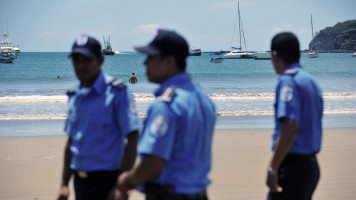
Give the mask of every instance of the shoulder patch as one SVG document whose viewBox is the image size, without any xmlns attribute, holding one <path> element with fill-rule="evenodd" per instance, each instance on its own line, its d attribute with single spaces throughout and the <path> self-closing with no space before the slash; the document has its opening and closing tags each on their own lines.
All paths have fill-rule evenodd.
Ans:
<svg viewBox="0 0 356 200">
<path fill-rule="evenodd" d="M 295 69 L 289 69 L 285 71 L 284 74 L 291 75 L 293 75 L 297 73 L 298 71 Z"/>
<path fill-rule="evenodd" d="M 114 80 L 110 82 L 110 85 L 115 88 L 120 89 L 124 89 L 126 86 L 122 80 L 120 79 L 114 79 Z"/>
<path fill-rule="evenodd" d="M 170 102 L 172 101 L 176 93 L 176 88 L 174 87 L 168 87 L 163 93 L 162 95 L 158 97 L 158 99 L 159 101 Z"/>
<path fill-rule="evenodd" d="M 157 137 L 161 137 L 165 135 L 166 135 L 168 128 L 169 120 L 163 116 L 161 114 L 160 116 L 156 116 L 153 121 L 151 125 L 150 132 L 153 136 Z"/>
<path fill-rule="evenodd" d="M 293 88 L 289 86 L 285 85 L 287 86 L 282 87 L 281 91 L 280 92 L 280 97 L 281 101 L 286 102 L 288 102 L 292 100 L 293 98 Z"/>
</svg>

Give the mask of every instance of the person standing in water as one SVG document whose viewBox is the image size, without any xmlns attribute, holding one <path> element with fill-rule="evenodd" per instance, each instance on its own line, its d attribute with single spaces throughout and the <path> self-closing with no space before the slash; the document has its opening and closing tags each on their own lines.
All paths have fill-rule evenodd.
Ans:
<svg viewBox="0 0 356 200">
<path fill-rule="evenodd" d="M 135 73 L 132 73 L 132 74 L 129 80 L 129 83 L 134 84 L 136 84 L 138 81 L 136 76 Z"/>
</svg>

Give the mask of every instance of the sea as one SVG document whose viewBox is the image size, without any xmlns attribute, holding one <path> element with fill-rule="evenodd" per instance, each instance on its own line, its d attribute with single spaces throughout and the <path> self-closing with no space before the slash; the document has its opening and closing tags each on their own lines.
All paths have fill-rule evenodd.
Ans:
<svg viewBox="0 0 356 200">
<path fill-rule="evenodd" d="M 78 83 L 67 52 L 24 52 L 11 64 L 0 63 L 0 137 L 19 136 L 64 135 L 63 129 L 65 119 L 67 115 L 67 100 L 66 91 Z M 194 82 L 201 86 L 215 104 L 217 109 L 217 118 L 216 129 L 274 129 L 273 105 L 275 97 L 274 93 L 278 78 L 274 71 L 270 60 L 237 59 L 227 59 L 220 63 L 210 63 L 210 54 L 204 53 L 200 56 L 187 57 L 187 70 L 191 75 Z M 319 54 L 319 58 L 308 58 L 306 52 L 301 55 L 301 65 L 314 76 L 322 88 L 324 100 L 324 107 L 323 128 L 356 127 L 356 58 L 346 53 L 340 53 L 336 54 L 330 53 Z M 134 95 L 141 125 L 150 104 L 154 99 L 153 92 L 158 88 L 157 84 L 149 83 L 145 74 L 144 55 L 128 52 L 105 57 L 105 61 L 102 70 L 106 73 L 123 80 L 128 86 Z M 136 73 L 138 80 L 138 84 L 128 84 L 131 73 Z"/>
</svg>

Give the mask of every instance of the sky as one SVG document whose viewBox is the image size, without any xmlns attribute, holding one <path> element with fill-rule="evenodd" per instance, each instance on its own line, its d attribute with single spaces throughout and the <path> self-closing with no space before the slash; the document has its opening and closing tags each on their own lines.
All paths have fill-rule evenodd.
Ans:
<svg viewBox="0 0 356 200">
<path fill-rule="evenodd" d="M 229 50 L 231 46 L 239 46 L 238 35 L 238 29 L 234 31 L 234 27 L 237 26 L 237 0 L 104 0 L 96 1 L 92 0 L 0 0 L 0 20 L 1 32 L 9 32 L 13 43 L 19 43 L 22 51 L 27 52 L 69 52 L 73 43 L 78 36 L 84 33 L 95 37 L 103 44 L 103 36 L 111 36 L 111 45 L 114 51 L 134 51 L 133 47 L 148 44 L 155 35 L 158 28 L 164 28 L 176 31 L 186 38 L 191 47 L 198 47 L 204 51 Z M 275 34 L 284 31 L 290 31 L 296 34 L 300 42 L 301 49 L 307 49 L 312 38 L 310 18 L 313 14 L 314 31 L 319 31 L 325 28 L 347 20 L 356 19 L 356 0 L 240 0 L 240 9 L 246 44 L 248 50 L 262 51 L 270 49 L 270 41 Z"/>
</svg>

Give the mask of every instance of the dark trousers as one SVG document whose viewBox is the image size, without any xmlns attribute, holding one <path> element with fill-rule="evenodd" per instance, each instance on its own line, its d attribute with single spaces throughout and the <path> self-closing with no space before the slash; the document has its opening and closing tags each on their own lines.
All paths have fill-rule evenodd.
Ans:
<svg viewBox="0 0 356 200">
<path fill-rule="evenodd" d="M 194 194 L 175 194 L 174 191 L 174 187 L 172 186 L 161 186 L 156 184 L 150 183 L 149 183 L 145 185 L 145 190 L 146 200 L 208 200 L 207 196 L 206 191 L 204 191 Z"/>
<path fill-rule="evenodd" d="M 119 173 L 118 169 L 117 171 L 106 171 L 88 172 L 86 177 L 81 176 L 80 177 L 78 172 L 74 172 L 74 186 L 76 198 L 76 200 L 105 200 L 107 199 L 117 180 Z"/>
<path fill-rule="evenodd" d="M 268 193 L 268 200 L 311 200 L 314 191 L 318 183 L 320 176 L 320 172 L 318 163 L 315 155 L 310 155 L 306 156 L 302 155 L 288 155 L 282 163 L 278 171 L 279 177 L 278 183 L 283 189 L 283 193 Z"/>
</svg>

